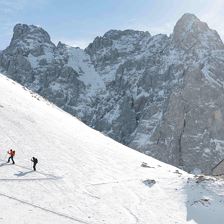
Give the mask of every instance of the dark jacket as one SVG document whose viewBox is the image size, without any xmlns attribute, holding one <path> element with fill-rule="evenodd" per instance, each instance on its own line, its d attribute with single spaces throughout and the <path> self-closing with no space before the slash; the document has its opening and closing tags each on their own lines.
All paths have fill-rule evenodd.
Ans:
<svg viewBox="0 0 224 224">
<path fill-rule="evenodd" d="M 39 163 L 38 162 L 38 159 L 34 157 L 30 160 L 35 164 Z"/>
</svg>

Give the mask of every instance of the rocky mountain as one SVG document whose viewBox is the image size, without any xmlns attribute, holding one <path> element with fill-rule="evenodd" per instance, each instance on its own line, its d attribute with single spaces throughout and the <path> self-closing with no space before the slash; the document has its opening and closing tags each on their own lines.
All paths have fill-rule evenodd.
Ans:
<svg viewBox="0 0 224 224">
<path fill-rule="evenodd" d="M 52 43 L 47 32 L 40 27 L 17 24 L 14 29 L 13 37 L 9 46 L 0 53 L 0 62 L 1 70 L 4 74 L 48 99 L 66 111 L 77 117 L 90 126 L 120 142 L 163 161 L 190 171 L 197 167 L 206 173 L 210 173 L 212 168 L 224 157 L 224 85 L 224 45 L 217 32 L 209 28 L 207 24 L 202 22 L 195 16 L 191 14 L 184 14 L 174 27 L 173 33 L 169 36 L 161 34 L 152 36 L 147 32 L 128 30 L 123 31 L 115 30 L 110 30 L 101 37 L 97 37 L 85 50 L 71 47 L 59 42 L 57 46 Z"/>
</svg>

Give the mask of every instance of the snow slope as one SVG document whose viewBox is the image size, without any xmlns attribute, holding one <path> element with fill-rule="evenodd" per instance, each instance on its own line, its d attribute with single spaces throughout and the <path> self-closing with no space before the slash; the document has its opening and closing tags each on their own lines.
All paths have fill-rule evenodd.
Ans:
<svg viewBox="0 0 224 224">
<path fill-rule="evenodd" d="M 85 125 L 75 118 L 5 77 L 0 75 L 0 183 L 0 223 L 14 224 L 35 223 L 35 224 L 56 223 L 124 224 L 151 224 L 218 223 L 224 223 L 223 209 L 224 205 L 224 185 L 223 181 L 205 177 L 196 177 L 130 149 L 118 143 Z M 12 147 L 16 152 L 16 165 L 9 165 L 4 162 L 6 158 L 6 150 Z M 39 160 L 36 173 L 32 172 L 30 158 L 35 155 Z M 141 167 L 142 162 L 146 162 L 150 167 Z"/>
</svg>

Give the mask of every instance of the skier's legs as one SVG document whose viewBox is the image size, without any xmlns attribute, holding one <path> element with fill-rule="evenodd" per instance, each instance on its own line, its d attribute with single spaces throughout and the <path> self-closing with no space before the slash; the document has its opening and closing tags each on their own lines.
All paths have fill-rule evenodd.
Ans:
<svg viewBox="0 0 224 224">
<path fill-rule="evenodd" d="M 15 163 L 12 155 L 11 159 L 13 163 L 14 165 Z"/>
<path fill-rule="evenodd" d="M 12 156 L 11 155 L 8 159 L 7 163 L 11 162 L 10 161 L 11 158 L 12 160 Z"/>
<path fill-rule="evenodd" d="M 36 164 L 34 162 L 33 168 L 35 172 L 36 170 Z"/>
</svg>

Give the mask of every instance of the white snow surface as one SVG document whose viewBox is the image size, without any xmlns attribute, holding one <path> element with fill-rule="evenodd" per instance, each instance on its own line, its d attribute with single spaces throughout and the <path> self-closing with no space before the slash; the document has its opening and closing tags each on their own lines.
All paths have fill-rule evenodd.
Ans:
<svg viewBox="0 0 224 224">
<path fill-rule="evenodd" d="M 37 95 L 32 93 L 0 74 L 0 189 L 0 223 L 15 224 L 33 223 L 43 224 L 47 223 L 62 224 L 80 223 L 103 224 L 173 224 L 196 223 L 201 224 L 224 223 L 224 182 L 220 179 L 203 177 L 207 179 L 196 182 L 199 178 L 126 147 L 88 127 L 75 118 L 54 106 Z M 16 149 L 15 165 L 5 163 L 7 158 L 6 151 L 11 148 Z M 39 161 L 37 165 L 37 172 L 32 172 L 30 158 L 35 155 Z M 141 167 L 142 162 L 147 163 L 149 167 Z"/>
</svg>

